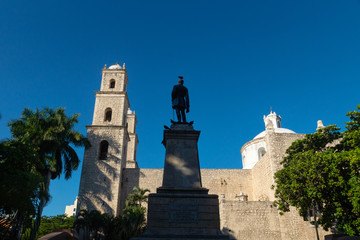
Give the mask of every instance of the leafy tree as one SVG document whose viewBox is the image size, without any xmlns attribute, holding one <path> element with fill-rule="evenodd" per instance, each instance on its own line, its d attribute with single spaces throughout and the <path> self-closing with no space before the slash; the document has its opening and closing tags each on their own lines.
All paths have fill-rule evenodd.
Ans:
<svg viewBox="0 0 360 240">
<path fill-rule="evenodd" d="M 35 147 L 37 156 L 42 164 L 38 167 L 37 171 L 42 175 L 44 183 L 41 190 L 47 194 L 41 196 L 36 211 L 36 218 L 31 235 L 31 239 L 35 239 L 36 233 L 40 224 L 42 212 L 48 200 L 45 196 L 49 194 L 49 188 L 50 180 L 60 176 L 64 171 L 65 179 L 70 179 L 73 170 L 77 169 L 79 165 L 79 159 L 75 151 L 71 145 L 88 147 L 89 144 L 86 138 L 81 134 L 74 130 L 74 126 L 78 121 L 79 113 L 70 117 L 66 116 L 64 108 L 51 109 L 47 108 L 40 111 L 38 109 L 34 112 L 29 109 L 25 108 L 20 119 L 10 122 L 9 124 L 13 139 Z"/>
<path fill-rule="evenodd" d="M 315 134 L 307 134 L 305 138 L 294 142 L 286 151 L 287 155 L 281 163 L 284 167 L 275 174 L 276 189 L 275 194 L 276 200 L 274 203 L 282 213 L 290 211 L 290 206 L 296 207 L 300 215 L 307 219 L 310 212 L 317 212 L 319 216 L 318 222 L 326 230 L 332 227 L 351 236 L 360 235 L 360 111 L 360 105 L 358 105 L 356 111 L 351 111 L 346 115 L 351 119 L 346 124 L 346 130 L 341 133 L 335 124 L 318 130 Z"/>
<path fill-rule="evenodd" d="M 74 216 L 67 217 L 64 213 L 63 215 L 51 216 L 50 217 L 44 216 L 42 217 L 40 226 L 39 227 L 37 235 L 37 239 L 47 234 L 59 229 L 67 229 L 72 231 L 74 228 Z"/>
<path fill-rule="evenodd" d="M 42 191 L 40 186 L 43 185 L 43 179 L 41 174 L 36 169 L 41 168 L 42 164 L 37 155 L 36 147 L 16 140 L 12 140 L 0 143 L 0 219 L 3 219 L 6 223 L 7 228 L 0 230 L 0 238 L 5 240 L 5 236 L 12 238 L 18 238 L 20 231 L 22 225 L 31 224 L 32 218 L 36 212 L 36 207 L 41 197 L 48 199 L 48 195 Z M 11 232 L 9 231 L 11 226 L 12 228 Z"/>
</svg>

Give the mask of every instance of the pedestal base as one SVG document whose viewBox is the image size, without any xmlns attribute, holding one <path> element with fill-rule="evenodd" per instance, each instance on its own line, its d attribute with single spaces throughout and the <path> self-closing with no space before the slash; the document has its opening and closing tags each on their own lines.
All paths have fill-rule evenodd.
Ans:
<svg viewBox="0 0 360 240">
<path fill-rule="evenodd" d="M 204 194 L 204 189 L 200 189 L 198 193 L 195 192 L 189 193 L 179 190 L 175 190 L 171 193 L 165 193 L 149 194 L 148 223 L 146 232 L 142 236 L 132 239 L 148 239 L 146 240 L 155 239 L 178 239 L 228 239 L 228 236 L 222 234 L 220 230 L 219 208 L 218 197 L 217 195 L 212 195 Z"/>
</svg>

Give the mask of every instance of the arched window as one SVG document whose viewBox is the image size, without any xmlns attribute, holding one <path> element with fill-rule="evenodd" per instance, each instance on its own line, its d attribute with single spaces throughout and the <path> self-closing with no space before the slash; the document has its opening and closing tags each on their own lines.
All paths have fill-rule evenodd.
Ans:
<svg viewBox="0 0 360 240">
<path fill-rule="evenodd" d="M 266 153 L 266 151 L 264 147 L 262 147 L 258 149 L 258 159 L 260 160 Z"/>
<path fill-rule="evenodd" d="M 111 122 L 112 114 L 112 109 L 111 108 L 107 108 L 105 111 L 105 116 L 104 121 L 106 121 Z"/>
<path fill-rule="evenodd" d="M 116 80 L 112 79 L 110 81 L 110 88 L 115 88 L 115 81 Z"/>
<path fill-rule="evenodd" d="M 99 160 L 105 160 L 107 159 L 108 151 L 109 143 L 105 140 L 104 140 L 100 142 L 99 153 Z"/>
</svg>

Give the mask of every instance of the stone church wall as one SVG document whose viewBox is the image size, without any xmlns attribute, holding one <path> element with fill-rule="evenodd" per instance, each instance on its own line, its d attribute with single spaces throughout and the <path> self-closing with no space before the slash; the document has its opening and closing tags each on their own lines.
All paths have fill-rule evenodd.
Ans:
<svg viewBox="0 0 360 240">
<path fill-rule="evenodd" d="M 252 170 L 253 185 L 253 189 L 256 189 L 256 191 L 253 191 L 253 195 L 252 199 L 255 201 L 268 201 L 272 198 L 271 193 L 271 189 L 273 174 L 271 170 L 270 164 L 269 155 L 267 152 L 255 165 Z"/>
<path fill-rule="evenodd" d="M 123 173 L 122 188 L 121 193 L 120 191 L 121 197 L 121 209 L 125 208 L 125 201 L 128 195 L 132 190 L 134 186 L 138 186 L 143 189 L 149 189 L 151 193 L 156 193 L 156 188 L 160 187 L 162 184 L 163 169 L 149 169 L 141 168 L 143 169 L 137 168 L 126 168 Z"/>
<path fill-rule="evenodd" d="M 258 240 L 261 239 L 281 239 L 281 233 L 279 227 L 279 221 L 276 208 L 271 207 L 271 202 L 251 201 L 252 202 L 229 201 L 220 201 L 221 228 L 224 232 L 229 234 L 234 239 Z"/>
<path fill-rule="evenodd" d="M 299 216 L 297 211 L 294 207 L 290 207 L 291 211 L 283 215 L 279 215 L 280 225 L 282 233 L 282 239 L 298 239 L 311 240 L 316 239 L 316 231 L 314 225 L 311 225 L 309 221 L 304 221 L 302 217 Z M 324 230 L 320 227 L 318 230 L 320 239 L 324 239 L 325 235 L 332 234 L 329 232 Z"/>
<path fill-rule="evenodd" d="M 235 169 L 201 169 L 202 186 L 209 189 L 209 194 L 218 194 L 220 199 L 224 193 L 225 200 L 235 200 L 237 195 L 238 195 L 242 192 L 247 195 L 249 195 L 249 200 L 252 200 L 252 188 L 253 190 L 252 181 L 252 177 L 251 170 Z"/>
<path fill-rule="evenodd" d="M 232 239 L 245 240 L 257 240 L 261 239 L 276 240 L 311 240 L 316 239 L 315 229 L 309 222 L 305 222 L 297 213 L 293 208 L 291 212 L 281 216 L 275 207 L 272 206 L 272 202 L 268 201 L 254 201 L 246 202 L 221 200 L 220 204 L 221 226 L 222 232 L 229 234 Z M 320 239 L 324 239 L 324 235 L 329 234 L 320 228 L 319 230 Z"/>
<path fill-rule="evenodd" d="M 282 161 L 284 156 L 286 155 L 285 153 L 288 147 L 295 141 L 301 139 L 305 137 L 305 134 L 293 134 L 269 133 L 271 134 L 267 134 L 266 138 L 268 149 L 268 153 L 270 153 L 271 165 L 271 167 L 273 174 L 282 168 L 281 167 L 280 162 Z"/>
<path fill-rule="evenodd" d="M 252 200 L 252 179 L 251 170 L 233 169 L 201 169 L 202 182 L 202 186 L 209 189 L 209 194 L 215 194 L 219 195 L 219 199 L 223 194 L 226 200 L 235 200 L 237 195 L 239 195 L 241 191 L 246 194 L 250 193 L 249 200 Z M 121 197 L 122 201 L 121 203 L 122 209 L 125 205 L 125 200 L 127 196 L 132 190 L 133 186 L 139 186 L 144 189 L 149 189 L 151 193 L 156 193 L 156 188 L 160 187 L 162 184 L 163 169 L 141 169 L 137 168 L 131 169 L 124 169 L 122 184 Z"/>
</svg>

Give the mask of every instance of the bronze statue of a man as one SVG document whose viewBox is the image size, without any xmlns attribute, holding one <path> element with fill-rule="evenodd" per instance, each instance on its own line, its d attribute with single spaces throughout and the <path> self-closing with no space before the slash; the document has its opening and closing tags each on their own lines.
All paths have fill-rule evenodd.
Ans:
<svg viewBox="0 0 360 240">
<path fill-rule="evenodd" d="M 178 84 L 173 87 L 172 96 L 172 108 L 176 110 L 176 114 L 177 116 L 178 122 L 182 122 L 186 123 L 186 120 L 185 109 L 187 114 L 189 111 L 189 98 L 188 89 L 184 86 L 183 85 L 184 81 L 183 80 L 183 76 L 179 76 Z"/>
</svg>

